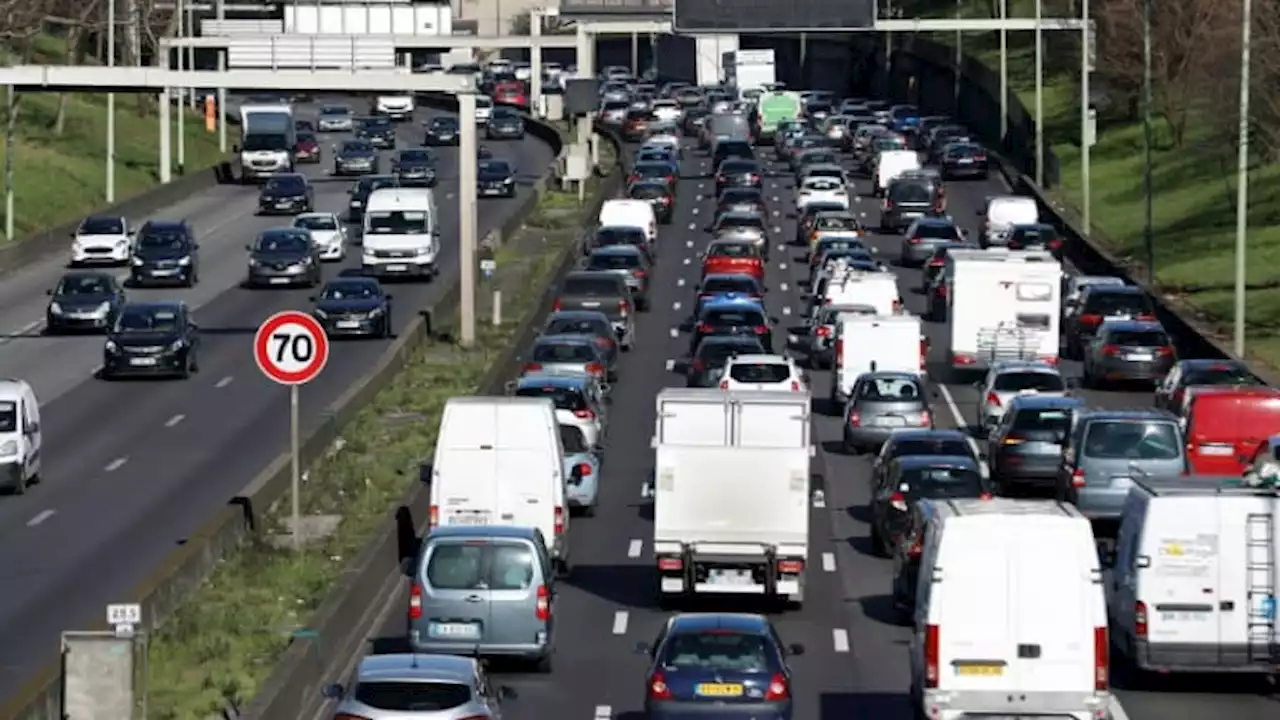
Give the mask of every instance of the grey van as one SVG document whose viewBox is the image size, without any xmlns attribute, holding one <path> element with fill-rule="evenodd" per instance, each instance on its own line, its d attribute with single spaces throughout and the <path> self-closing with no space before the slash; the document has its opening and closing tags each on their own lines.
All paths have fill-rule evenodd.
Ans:
<svg viewBox="0 0 1280 720">
<path fill-rule="evenodd" d="M 1067 447 L 1063 450 L 1063 464 L 1057 479 L 1058 499 L 1073 502 L 1085 516 L 1095 520 L 1119 521 L 1133 479 L 1145 477 L 1167 477 L 1184 475 L 1187 471 L 1183 434 L 1177 419 L 1170 413 L 1152 409 L 1130 410 L 1092 410 L 1077 414 Z"/>
<path fill-rule="evenodd" d="M 511 526 L 446 526 L 436 528 L 422 540 L 412 580 L 409 613 L 409 640 L 414 652 L 473 656 L 518 658 L 534 663 L 540 672 L 550 672 L 553 649 L 553 602 L 555 594 L 552 558 L 541 534 L 537 529 Z"/>
</svg>

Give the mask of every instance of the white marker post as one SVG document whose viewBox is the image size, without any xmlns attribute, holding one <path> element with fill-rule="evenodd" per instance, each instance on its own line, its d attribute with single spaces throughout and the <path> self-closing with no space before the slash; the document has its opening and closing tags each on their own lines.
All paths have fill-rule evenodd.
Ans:
<svg viewBox="0 0 1280 720">
<path fill-rule="evenodd" d="M 313 380 L 325 366 L 329 353 L 329 341 L 323 327 L 310 315 L 295 311 L 284 311 L 271 316 L 261 324 L 255 335 L 253 349 L 256 363 L 268 379 L 290 387 L 290 422 L 292 521 L 291 532 L 295 551 L 301 550 L 301 541 L 299 409 L 299 386 Z"/>
</svg>

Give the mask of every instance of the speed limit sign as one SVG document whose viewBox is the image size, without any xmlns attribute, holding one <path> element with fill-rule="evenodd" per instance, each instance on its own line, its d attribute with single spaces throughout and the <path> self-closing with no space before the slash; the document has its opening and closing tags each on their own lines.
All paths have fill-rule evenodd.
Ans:
<svg viewBox="0 0 1280 720">
<path fill-rule="evenodd" d="M 254 356 L 259 367 L 269 379 L 284 385 L 298 385 L 307 383 L 316 377 L 326 364 L 329 352 L 329 340 L 322 326 L 310 315 L 295 311 L 284 311 L 271 316 L 259 326 L 254 339 Z"/>
</svg>

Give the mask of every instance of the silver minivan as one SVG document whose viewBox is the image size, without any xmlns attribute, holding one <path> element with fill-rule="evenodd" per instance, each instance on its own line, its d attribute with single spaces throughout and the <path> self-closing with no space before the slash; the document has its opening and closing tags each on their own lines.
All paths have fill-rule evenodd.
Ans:
<svg viewBox="0 0 1280 720">
<path fill-rule="evenodd" d="M 1076 415 L 1069 443 L 1063 452 L 1063 462 L 1057 481 L 1058 499 L 1073 502 L 1086 517 L 1096 521 L 1119 521 L 1133 480 L 1147 477 L 1162 478 L 1183 476 L 1187 473 L 1183 434 L 1176 417 L 1164 411 L 1143 408 L 1130 410 L 1091 410 Z"/>
<path fill-rule="evenodd" d="M 541 533 L 537 529 L 511 526 L 445 526 L 436 528 L 422 540 L 412 580 L 408 622 L 410 643 L 415 652 L 524 659 L 536 665 L 539 672 L 550 672 L 552 658 L 554 578 L 550 554 Z"/>
</svg>

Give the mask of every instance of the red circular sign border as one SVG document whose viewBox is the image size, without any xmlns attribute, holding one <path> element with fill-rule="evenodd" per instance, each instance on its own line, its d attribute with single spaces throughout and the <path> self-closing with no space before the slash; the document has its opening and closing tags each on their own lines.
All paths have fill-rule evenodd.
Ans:
<svg viewBox="0 0 1280 720">
<path fill-rule="evenodd" d="M 282 311 L 271 316 L 261 323 L 254 336 L 253 349 L 255 361 L 262 372 L 268 379 L 283 385 L 298 385 L 305 384 L 316 378 L 326 365 L 329 353 L 329 339 L 322 325 L 310 315 L 297 311 Z M 317 340 L 316 357 L 311 366 L 295 372 L 286 372 L 276 369 L 269 359 L 269 337 L 280 326 L 291 323 L 303 325 L 315 334 Z"/>
</svg>

